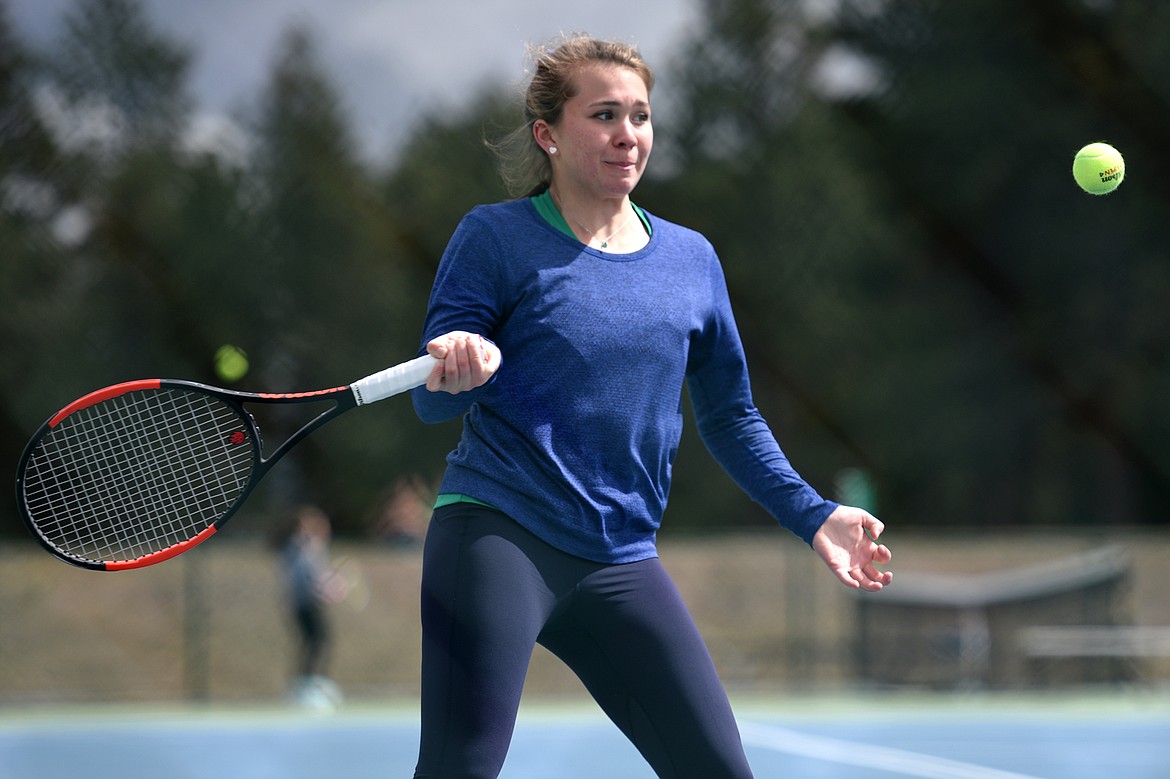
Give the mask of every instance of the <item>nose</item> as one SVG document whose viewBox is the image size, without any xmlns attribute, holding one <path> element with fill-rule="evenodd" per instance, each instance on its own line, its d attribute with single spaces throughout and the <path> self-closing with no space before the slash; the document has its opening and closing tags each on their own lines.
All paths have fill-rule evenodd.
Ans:
<svg viewBox="0 0 1170 779">
<path fill-rule="evenodd" d="M 628 119 L 620 122 L 614 138 L 614 144 L 619 147 L 624 148 L 634 147 L 637 143 L 637 139 L 633 123 Z"/>
</svg>

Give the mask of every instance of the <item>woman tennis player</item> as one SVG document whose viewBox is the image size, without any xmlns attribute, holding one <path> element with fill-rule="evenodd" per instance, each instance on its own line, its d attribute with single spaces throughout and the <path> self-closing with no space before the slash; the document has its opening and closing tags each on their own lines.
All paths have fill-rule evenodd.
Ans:
<svg viewBox="0 0 1170 779">
<path fill-rule="evenodd" d="M 528 197 L 475 208 L 462 220 L 440 261 L 422 336 L 426 351 L 443 362 L 412 396 L 420 419 L 434 423 L 463 415 L 463 435 L 448 464 L 425 543 L 422 589 L 422 730 L 416 777 L 496 777 L 505 760 L 534 644 L 542 644 L 571 668 L 610 717 L 663 779 L 740 779 L 751 775 L 730 705 L 703 639 L 656 554 L 656 533 L 664 513 L 683 420 L 681 393 L 688 387 L 702 438 L 715 458 L 748 494 L 815 550 L 846 586 L 875 591 L 890 583 L 889 550 L 876 542 L 883 524 L 867 512 L 823 499 L 793 469 L 752 401 L 747 366 L 717 254 L 703 236 L 642 210 L 629 200 L 652 152 L 651 72 L 635 48 L 578 36 L 537 53 L 513 172 L 530 176 Z"/>
</svg>

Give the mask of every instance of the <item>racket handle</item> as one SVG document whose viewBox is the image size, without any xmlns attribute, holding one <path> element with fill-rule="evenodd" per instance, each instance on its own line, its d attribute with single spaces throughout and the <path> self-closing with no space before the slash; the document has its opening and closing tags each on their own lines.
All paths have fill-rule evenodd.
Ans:
<svg viewBox="0 0 1170 779">
<path fill-rule="evenodd" d="M 423 356 L 386 369 L 354 382 L 351 387 L 358 405 L 366 405 L 420 386 L 424 383 L 438 361 L 429 355 Z"/>
</svg>

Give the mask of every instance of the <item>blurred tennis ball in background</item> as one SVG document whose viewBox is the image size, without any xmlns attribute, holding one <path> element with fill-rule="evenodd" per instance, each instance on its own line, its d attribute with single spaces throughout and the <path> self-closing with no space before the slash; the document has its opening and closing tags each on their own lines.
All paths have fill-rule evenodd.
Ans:
<svg viewBox="0 0 1170 779">
<path fill-rule="evenodd" d="M 234 383 L 239 381 L 245 377 L 249 369 L 249 363 L 246 353 L 240 348 L 230 344 L 225 344 L 218 349 L 215 354 L 215 369 L 218 376 L 223 382 Z"/>
<path fill-rule="evenodd" d="M 1072 171 L 1077 184 L 1086 192 L 1096 195 L 1107 194 L 1114 191 L 1123 182 L 1125 171 L 1125 164 L 1122 155 L 1111 145 L 1101 142 L 1087 144 L 1075 154 Z"/>
</svg>

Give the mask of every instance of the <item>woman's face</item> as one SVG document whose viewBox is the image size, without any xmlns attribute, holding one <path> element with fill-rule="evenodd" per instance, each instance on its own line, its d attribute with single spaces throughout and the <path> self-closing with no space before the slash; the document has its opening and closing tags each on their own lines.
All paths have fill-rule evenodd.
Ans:
<svg viewBox="0 0 1170 779">
<path fill-rule="evenodd" d="M 582 195 L 605 198 L 629 195 L 641 178 L 652 148 L 653 136 L 649 98 L 646 86 L 639 75 L 629 68 L 607 64 L 594 64 L 580 68 L 572 80 L 577 93 L 566 101 L 561 118 L 554 127 L 538 120 L 534 129 L 538 141 L 546 150 L 555 145 L 557 153 L 551 156 L 553 184 L 562 191 L 570 188 Z"/>
</svg>

